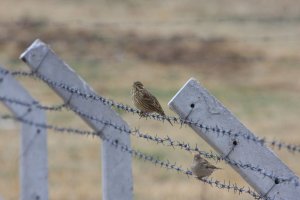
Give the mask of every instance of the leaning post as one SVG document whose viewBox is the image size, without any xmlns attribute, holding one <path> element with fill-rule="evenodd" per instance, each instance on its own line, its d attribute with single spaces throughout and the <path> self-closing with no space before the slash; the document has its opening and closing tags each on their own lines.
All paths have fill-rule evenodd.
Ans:
<svg viewBox="0 0 300 200">
<path fill-rule="evenodd" d="M 34 72 L 45 77 L 46 77 L 52 81 L 65 84 L 75 88 L 86 94 L 91 94 L 96 95 L 93 89 L 70 67 L 62 60 L 58 57 L 50 47 L 39 39 L 34 41 L 20 57 Z M 102 147 L 102 166 L 103 200 L 132 200 L 133 186 L 131 162 L 131 156 L 128 154 L 124 154 L 107 142 L 103 142 Z M 83 112 L 101 119 L 113 122 L 125 128 L 129 128 L 126 122 L 114 111 L 107 105 L 104 105 L 103 103 L 71 94 L 67 91 L 61 88 L 48 85 L 66 102 L 67 102 L 71 109 L 79 109 Z M 114 141 L 119 142 L 130 147 L 130 139 L 129 135 L 120 134 L 117 130 L 112 127 L 101 124 L 87 117 L 80 116 L 84 121 L 96 131 L 100 133 L 100 137 L 109 138 Z"/>
<path fill-rule="evenodd" d="M 252 138 L 256 136 L 248 129 L 224 106 L 212 95 L 195 79 L 191 78 L 176 94 L 169 103 L 169 107 L 179 115 L 181 119 L 196 123 L 191 123 L 190 127 L 219 153 L 226 158 L 244 163 L 250 163 L 254 166 L 258 166 L 271 172 L 278 177 L 284 177 L 298 180 L 297 176 L 266 146 L 256 142 L 252 141 L 246 139 L 245 134 Z M 240 168 L 236 166 L 232 166 L 255 190 L 263 196 L 276 200 L 292 200 L 299 199 L 300 195 L 300 187 L 295 185 L 290 182 L 282 182 L 278 179 L 274 180 L 248 168 Z M 222 134 L 224 132 L 233 134 Z M 202 124 L 202 126 L 197 126 L 197 124 Z"/>
</svg>

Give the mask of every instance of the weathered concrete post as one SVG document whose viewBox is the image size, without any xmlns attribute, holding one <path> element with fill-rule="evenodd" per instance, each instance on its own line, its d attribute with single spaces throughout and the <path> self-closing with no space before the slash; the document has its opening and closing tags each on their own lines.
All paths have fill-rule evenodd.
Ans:
<svg viewBox="0 0 300 200">
<path fill-rule="evenodd" d="M 248 140 L 244 137 L 241 137 L 241 134 L 249 134 L 252 138 L 255 135 L 249 130 L 226 108 L 198 82 L 195 79 L 191 78 L 178 92 L 169 103 L 169 107 L 179 115 L 183 119 L 187 119 L 191 121 L 200 123 L 210 127 L 217 127 L 223 130 L 230 130 L 238 135 L 232 134 L 231 136 L 218 133 L 206 128 L 194 125 L 190 127 L 201 137 L 206 141 L 217 151 L 222 155 L 232 160 L 239 161 L 243 163 L 250 163 L 254 166 L 259 166 L 262 168 L 272 172 L 279 177 L 293 178 L 297 179 L 298 177 L 267 147 L 258 143 Z M 300 195 L 300 188 L 291 183 L 283 182 L 266 177 L 259 173 L 248 168 L 243 169 L 235 166 L 232 166 L 255 190 L 263 196 L 274 198 L 274 200 L 292 200 L 299 199 Z"/>
<path fill-rule="evenodd" d="M 50 49 L 48 45 L 37 39 L 20 57 L 30 68 L 38 74 L 42 75 L 56 82 L 65 84 L 81 90 L 83 93 L 96 95 L 92 88 Z M 128 154 L 124 154 L 108 143 L 103 141 L 102 150 L 102 170 L 103 192 L 103 200 L 132 200 L 133 186 L 131 162 L 131 156 Z M 66 102 L 68 102 L 70 107 L 75 109 L 80 108 L 83 112 L 88 113 L 100 119 L 111 121 L 120 126 L 128 127 L 127 123 L 114 111 L 109 106 L 102 104 L 104 103 L 94 101 L 71 94 L 61 88 L 55 87 L 51 88 Z M 129 135 L 119 134 L 117 130 L 113 128 L 96 122 L 86 117 L 81 116 L 82 119 L 90 125 L 93 129 L 101 134 L 100 136 L 109 138 L 117 141 L 130 147 L 130 139 Z"/>
<path fill-rule="evenodd" d="M 48 164 L 47 141 L 47 134 L 45 129 L 40 129 L 27 124 L 22 124 L 21 131 L 20 165 L 20 185 L 21 191 L 20 200 L 48 200 Z M 3 97 L 29 103 L 36 102 L 29 94 L 13 77 L 10 73 L 0 66 L 2 72 L 6 71 L 8 73 L 0 73 L 0 97 Z M 44 111 L 34 107 L 29 108 L 21 105 L 9 103 L 4 101 L 5 106 L 11 110 L 16 117 L 21 117 L 31 121 L 46 124 L 46 117 Z"/>
</svg>

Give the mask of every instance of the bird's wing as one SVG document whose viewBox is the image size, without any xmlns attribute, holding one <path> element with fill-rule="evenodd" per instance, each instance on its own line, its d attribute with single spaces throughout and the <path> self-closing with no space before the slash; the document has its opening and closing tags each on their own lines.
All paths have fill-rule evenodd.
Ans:
<svg viewBox="0 0 300 200">
<path fill-rule="evenodd" d="M 160 104 L 156 98 L 156 97 L 151 94 L 151 93 L 146 90 L 143 93 L 143 99 L 146 105 L 150 107 L 151 109 L 152 110 L 160 114 L 161 115 L 165 115 L 165 114 Z"/>
</svg>

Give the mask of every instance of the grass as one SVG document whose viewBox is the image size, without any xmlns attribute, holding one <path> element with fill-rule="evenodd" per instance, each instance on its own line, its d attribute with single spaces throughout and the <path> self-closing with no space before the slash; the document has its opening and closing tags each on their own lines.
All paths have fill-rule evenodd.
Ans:
<svg viewBox="0 0 300 200">
<path fill-rule="evenodd" d="M 298 43 L 299 26 L 294 26 L 299 22 L 297 1 L 291 0 L 283 2 L 268 2 L 239 0 L 213 1 L 143 1 L 96 1 L 90 0 L 86 2 L 54 1 L 54 3 L 32 0 L 24 2 L 5 0 L 0 8 L 1 15 L 0 38 L 0 58 L 3 65 L 15 69 L 25 69 L 24 64 L 17 60 L 20 53 L 37 37 L 42 38 L 99 94 L 125 104 L 132 105 L 129 92 L 133 81 L 140 80 L 157 96 L 168 116 L 175 114 L 167 108 L 167 103 L 190 77 L 195 77 L 248 127 L 259 136 L 278 139 L 296 144 L 300 143 L 298 118 L 300 113 L 299 55 L 300 49 Z M 101 199 L 101 177 L 100 142 L 96 138 L 54 133 L 50 131 L 48 140 L 49 150 L 49 161 L 50 199 Z M 241 196 L 204 185 L 196 180 L 189 179 L 182 175 L 156 167 L 151 164 L 133 159 L 134 195 L 137 200 L 199 199 L 203 200 L 222 199 L 252 199 L 247 195 Z M 19 195 L 18 175 L 19 129 L 18 124 L 0 120 L 0 194 L 5 199 L 17 199 Z M 140 128 L 144 132 L 164 136 L 168 135 L 173 138 L 195 144 L 208 151 L 212 149 L 188 127 L 179 128 L 149 120 L 140 119 L 122 111 L 118 111 L 131 126 Z M 133 147 L 162 159 L 168 159 L 176 162 L 184 167 L 189 167 L 192 157 L 189 153 L 160 146 L 132 137 Z M 35 98 L 46 104 L 58 104 L 62 101 L 46 86 L 39 81 L 26 78 L 18 78 Z M 47 113 L 49 123 L 84 129 L 88 126 L 72 113 L 66 111 L 58 113 Z M 248 185 L 232 169 L 222 163 L 218 163 L 224 170 L 217 172 L 212 176 L 221 180 L 225 179 L 243 185 Z M 275 151 L 282 160 L 299 175 L 300 169 L 296 156 L 285 151 Z M 95 26 L 94 22 L 119 22 Z M 8 113 L 7 109 L 0 107 L 1 113 Z"/>
</svg>

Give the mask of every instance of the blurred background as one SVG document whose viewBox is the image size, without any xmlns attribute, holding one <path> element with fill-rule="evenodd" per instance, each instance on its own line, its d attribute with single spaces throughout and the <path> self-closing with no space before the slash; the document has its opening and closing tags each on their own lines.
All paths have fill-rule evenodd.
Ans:
<svg viewBox="0 0 300 200">
<path fill-rule="evenodd" d="M 299 128 L 300 100 L 300 9 L 298 0 L 271 0 L 267 1 L 257 0 L 151 0 L 88 0 L 84 1 L 58 0 L 47 1 L 43 0 L 2 0 L 0 8 L 0 64 L 14 70 L 28 70 L 27 66 L 17 58 L 37 37 L 51 45 L 51 48 L 100 94 L 106 97 L 132 106 L 130 92 L 133 81 L 140 80 L 159 99 L 167 115 L 175 115 L 167 106 L 168 102 L 190 77 L 195 77 L 251 130 L 259 136 L 300 144 Z M 100 139 L 49 132 L 48 142 L 49 148 L 49 163 L 50 199 L 101 199 L 101 178 Z M 198 199 L 205 200 L 222 199 L 226 200 L 253 199 L 247 195 L 241 196 L 206 185 L 198 181 L 133 158 L 134 188 L 135 200 L 167 200 L 182 199 L 191 200 Z M 19 123 L 0 120 L 0 195 L 6 200 L 19 198 Z M 144 132 L 162 136 L 168 135 L 174 139 L 195 144 L 207 151 L 213 150 L 188 127 L 171 126 L 167 123 L 163 124 L 157 121 L 147 120 L 119 111 L 120 115 L 133 127 L 139 128 Z M 134 148 L 164 160 L 168 159 L 189 168 L 193 155 L 179 150 L 175 150 L 132 138 Z M 30 93 L 44 105 L 60 104 L 61 100 L 41 81 L 21 77 L 17 79 L 28 88 Z M 48 123 L 83 129 L 89 129 L 79 118 L 69 111 L 47 113 Z M 240 176 L 224 163 L 213 163 L 225 169 L 212 174 L 214 178 L 225 180 L 247 186 Z M 299 175 L 300 171 L 298 155 L 283 151 L 273 150 L 287 165 Z M 0 104 L 0 111 L 6 113 L 10 112 Z"/>
</svg>

